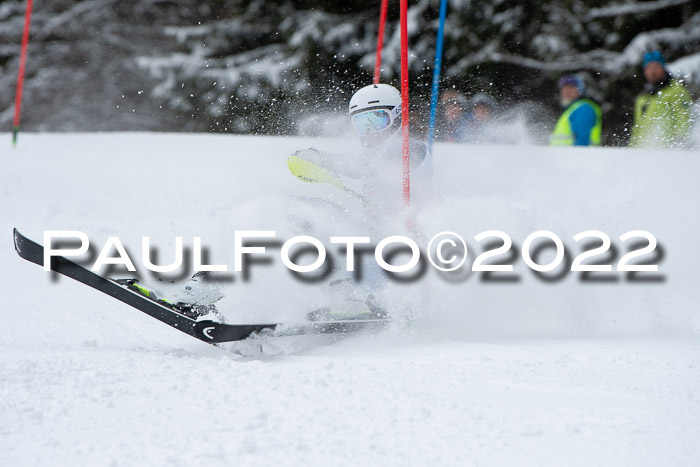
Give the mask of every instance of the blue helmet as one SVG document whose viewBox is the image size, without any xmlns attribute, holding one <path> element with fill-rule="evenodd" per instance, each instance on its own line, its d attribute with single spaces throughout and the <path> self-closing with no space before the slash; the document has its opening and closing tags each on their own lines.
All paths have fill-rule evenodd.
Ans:
<svg viewBox="0 0 700 467">
<path fill-rule="evenodd" d="M 666 65 L 666 62 L 662 55 L 660 51 L 653 51 L 644 54 L 642 67 L 645 68 L 649 63 L 653 62 L 657 62 L 661 64 L 665 69 Z"/>
</svg>

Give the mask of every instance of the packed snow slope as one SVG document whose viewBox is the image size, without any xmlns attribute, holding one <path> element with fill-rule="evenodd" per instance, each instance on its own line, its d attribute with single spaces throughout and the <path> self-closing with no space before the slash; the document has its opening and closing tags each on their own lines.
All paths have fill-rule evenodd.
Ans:
<svg viewBox="0 0 700 467">
<path fill-rule="evenodd" d="M 195 235 L 207 246 L 209 263 L 233 265 L 234 230 L 275 230 L 280 241 L 306 231 L 326 243 L 331 235 L 355 235 L 360 202 L 329 185 L 303 184 L 289 174 L 285 158 L 295 150 L 311 146 L 330 151 L 353 152 L 352 140 L 166 134 L 113 133 L 109 134 L 22 134 L 17 148 L 3 148 L 0 176 L 0 283 L 4 311 L 0 335 L 0 465 L 426 465 L 578 465 L 692 466 L 700 456 L 700 325 L 696 276 L 700 159 L 692 152 L 497 146 L 435 145 L 434 201 L 413 217 L 414 236 L 421 245 L 439 231 L 456 231 L 466 239 L 470 252 L 466 269 L 445 277 L 430 267 L 419 280 L 391 283 L 382 296 L 397 313 L 411 304 L 413 321 L 378 333 L 334 339 L 328 337 L 263 340 L 212 348 L 81 284 L 46 273 L 14 254 L 12 227 L 42 243 L 45 230 L 79 230 L 87 233 L 96 255 L 111 235 L 119 237 L 136 263 L 141 263 L 141 237 L 149 236 L 163 264 L 172 261 L 176 235 L 191 249 Z M 280 262 L 278 248 L 269 247 L 268 262 L 253 264 L 248 280 L 235 273 L 219 306 L 229 322 L 294 321 L 323 302 L 328 290 L 324 282 L 306 283 L 293 278 Z M 638 262 L 659 264 L 658 273 L 596 273 L 584 278 L 561 267 L 540 277 L 526 266 L 520 252 L 526 236 L 538 230 L 550 230 L 563 239 L 570 260 L 584 250 L 572 237 L 593 228 L 611 236 L 614 251 L 598 259 L 614 267 L 631 246 L 618 238 L 631 230 L 651 231 L 660 246 Z M 495 228 L 513 238 L 512 273 L 488 276 L 468 271 L 476 255 L 486 249 L 473 236 Z M 397 214 L 395 233 L 404 234 L 405 221 Z M 537 258 L 544 265 L 554 256 L 550 248 Z M 138 267 L 144 281 L 155 279 Z"/>
</svg>

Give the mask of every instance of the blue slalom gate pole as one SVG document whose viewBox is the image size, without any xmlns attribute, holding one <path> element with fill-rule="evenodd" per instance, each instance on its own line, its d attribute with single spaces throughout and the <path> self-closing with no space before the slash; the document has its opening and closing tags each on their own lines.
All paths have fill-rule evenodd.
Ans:
<svg viewBox="0 0 700 467">
<path fill-rule="evenodd" d="M 439 26 L 437 36 L 436 52 L 435 56 L 431 98 L 428 140 L 428 149 L 432 154 L 432 150 L 435 134 L 435 122 L 439 93 L 439 85 L 443 48 L 444 28 L 447 6 L 447 0 L 441 0 L 439 14 Z"/>
</svg>

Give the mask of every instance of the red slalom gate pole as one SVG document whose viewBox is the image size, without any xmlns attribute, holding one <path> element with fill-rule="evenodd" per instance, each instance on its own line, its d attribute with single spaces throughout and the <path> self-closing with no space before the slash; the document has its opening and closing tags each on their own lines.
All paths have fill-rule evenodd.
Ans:
<svg viewBox="0 0 700 467">
<path fill-rule="evenodd" d="M 30 23 L 33 0 L 27 0 L 27 3 L 25 15 L 25 20 L 22 38 L 17 86 L 15 101 L 15 109 L 13 125 L 13 145 L 16 145 L 19 129 L 21 110 L 21 102 L 25 69 L 27 49 L 29 38 Z"/>
<path fill-rule="evenodd" d="M 388 7 L 388 0 L 382 0 L 380 10 L 380 14 L 378 34 L 377 46 L 373 84 L 377 84 L 380 82 L 381 72 L 381 55 L 383 47 L 383 43 L 386 19 Z"/>
<path fill-rule="evenodd" d="M 402 106 L 402 156 L 403 178 L 403 197 L 406 208 L 410 207 L 410 174 L 409 129 L 409 94 L 408 61 L 407 12 L 407 0 L 401 0 L 400 5 L 401 63 L 401 84 Z"/>
</svg>

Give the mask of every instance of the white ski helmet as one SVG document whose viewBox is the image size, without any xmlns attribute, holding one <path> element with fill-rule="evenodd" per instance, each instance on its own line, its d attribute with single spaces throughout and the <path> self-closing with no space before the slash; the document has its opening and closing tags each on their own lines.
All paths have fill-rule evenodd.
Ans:
<svg viewBox="0 0 700 467">
<path fill-rule="evenodd" d="M 362 138 L 364 146 L 376 146 L 385 141 L 401 128 L 401 94 L 396 88 L 387 84 L 373 84 L 362 88 L 353 95 L 349 104 L 349 114 L 355 131 Z"/>
</svg>

